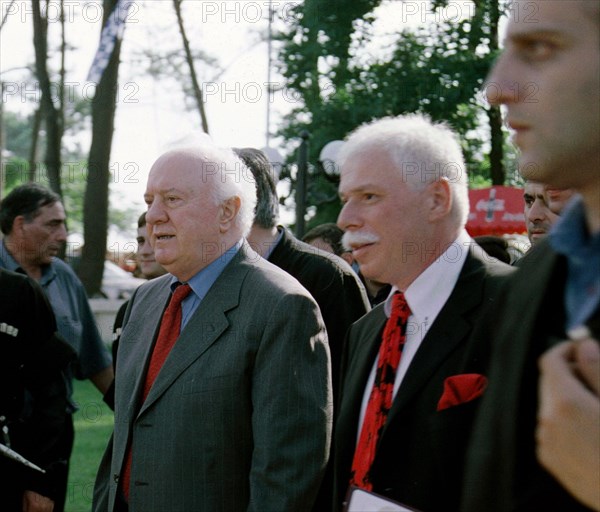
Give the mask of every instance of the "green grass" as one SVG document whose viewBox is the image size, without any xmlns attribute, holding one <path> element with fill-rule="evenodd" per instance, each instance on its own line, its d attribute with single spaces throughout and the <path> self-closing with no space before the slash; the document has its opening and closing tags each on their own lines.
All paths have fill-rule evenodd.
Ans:
<svg viewBox="0 0 600 512">
<path fill-rule="evenodd" d="M 102 396 L 90 381 L 74 381 L 74 397 L 80 408 L 74 416 L 75 434 L 75 443 L 70 463 L 69 479 L 65 512 L 89 512 L 91 509 L 94 481 L 99 464 L 112 431 L 114 418 L 112 412 L 102 400 Z"/>
</svg>

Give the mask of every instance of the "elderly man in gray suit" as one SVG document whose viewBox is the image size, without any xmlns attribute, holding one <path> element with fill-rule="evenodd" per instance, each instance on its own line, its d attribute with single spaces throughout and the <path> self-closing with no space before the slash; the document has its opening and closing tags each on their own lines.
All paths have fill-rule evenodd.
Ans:
<svg viewBox="0 0 600 512">
<path fill-rule="evenodd" d="M 116 378 L 115 429 L 99 469 L 94 492 L 93 511 L 193 512 L 210 511 L 305 511 L 311 508 L 328 457 L 331 429 L 331 386 L 329 349 L 321 315 L 315 301 L 295 279 L 258 256 L 243 239 L 251 226 L 256 198 L 252 175 L 231 151 L 207 146 L 168 152 L 158 159 L 150 171 L 146 193 L 148 233 L 158 262 L 171 273 L 142 285 L 132 297 L 124 319 Z"/>
</svg>

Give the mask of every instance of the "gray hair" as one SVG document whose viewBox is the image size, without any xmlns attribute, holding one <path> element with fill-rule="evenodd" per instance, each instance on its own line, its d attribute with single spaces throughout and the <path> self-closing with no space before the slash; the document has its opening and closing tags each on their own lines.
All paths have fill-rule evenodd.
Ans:
<svg viewBox="0 0 600 512">
<path fill-rule="evenodd" d="M 441 179 L 446 179 L 450 185 L 453 201 L 451 214 L 464 228 L 469 214 L 468 180 L 460 143 L 455 133 L 445 123 L 433 123 L 429 117 L 419 114 L 410 114 L 402 116 L 382 118 L 360 126 L 349 135 L 337 158 L 337 163 L 342 167 L 352 157 L 365 151 L 380 151 L 388 155 L 403 179 L 415 189 L 422 190 L 429 184 Z"/>
<path fill-rule="evenodd" d="M 218 147 L 209 142 L 202 141 L 201 143 L 193 147 L 174 150 L 174 152 L 182 152 L 201 161 L 202 165 L 203 180 L 210 176 L 213 186 L 209 189 L 216 206 L 233 197 L 239 197 L 241 205 L 234 225 L 240 229 L 242 236 L 246 236 L 251 229 L 256 201 L 256 190 L 253 175 L 247 167 L 235 154 L 231 149 Z"/>
</svg>

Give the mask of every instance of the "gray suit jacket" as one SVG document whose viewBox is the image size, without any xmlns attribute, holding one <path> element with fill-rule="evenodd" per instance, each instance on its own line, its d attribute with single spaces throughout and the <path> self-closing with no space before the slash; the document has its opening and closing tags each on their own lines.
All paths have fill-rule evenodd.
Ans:
<svg viewBox="0 0 600 512">
<path fill-rule="evenodd" d="M 139 403 L 148 361 L 164 308 L 170 293 L 168 275 L 141 286 L 130 301 L 122 332 L 116 380 L 115 429 L 100 466 L 94 493 L 93 511 L 112 511 L 127 447 L 132 442 L 132 463 L 129 507 L 133 512 L 260 511 L 303 511 L 311 508 L 327 459 L 331 432 L 331 388 L 329 351 L 322 318 L 315 302 L 294 278 L 264 260 L 245 244 L 214 284 L 182 332 L 143 404 Z"/>
</svg>

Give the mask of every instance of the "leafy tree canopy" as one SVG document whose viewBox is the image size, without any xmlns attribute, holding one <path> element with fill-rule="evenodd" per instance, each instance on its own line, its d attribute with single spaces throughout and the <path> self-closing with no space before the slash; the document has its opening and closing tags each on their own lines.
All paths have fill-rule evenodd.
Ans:
<svg viewBox="0 0 600 512">
<path fill-rule="evenodd" d="M 363 0 L 351 2 L 316 0 L 307 0 L 295 7 L 293 24 L 285 32 L 278 35 L 284 47 L 280 55 L 280 69 L 294 95 L 302 99 L 299 106 L 288 114 L 279 133 L 286 140 L 295 142 L 303 129 L 311 134 L 309 160 L 316 163 L 320 151 L 327 142 L 343 138 L 358 125 L 380 117 L 416 112 L 426 113 L 434 120 L 448 122 L 461 138 L 472 184 L 490 185 L 489 132 L 485 106 L 480 93 L 484 80 L 497 53 L 497 25 L 500 11 L 496 0 L 479 0 L 472 3 L 469 15 L 456 20 L 437 15 L 436 22 L 414 28 L 405 26 L 398 20 L 398 29 L 392 45 L 384 51 L 370 54 L 364 50 L 375 40 L 374 23 L 377 17 L 377 8 L 390 3 L 383 0 Z M 307 204 L 316 206 L 310 226 L 334 220 L 339 210 L 339 205 L 335 199 L 335 185 L 313 173 L 309 182 Z M 443 9 L 447 2 L 440 0 L 431 3 L 432 9 Z M 514 156 L 508 151 L 508 159 Z"/>
</svg>

